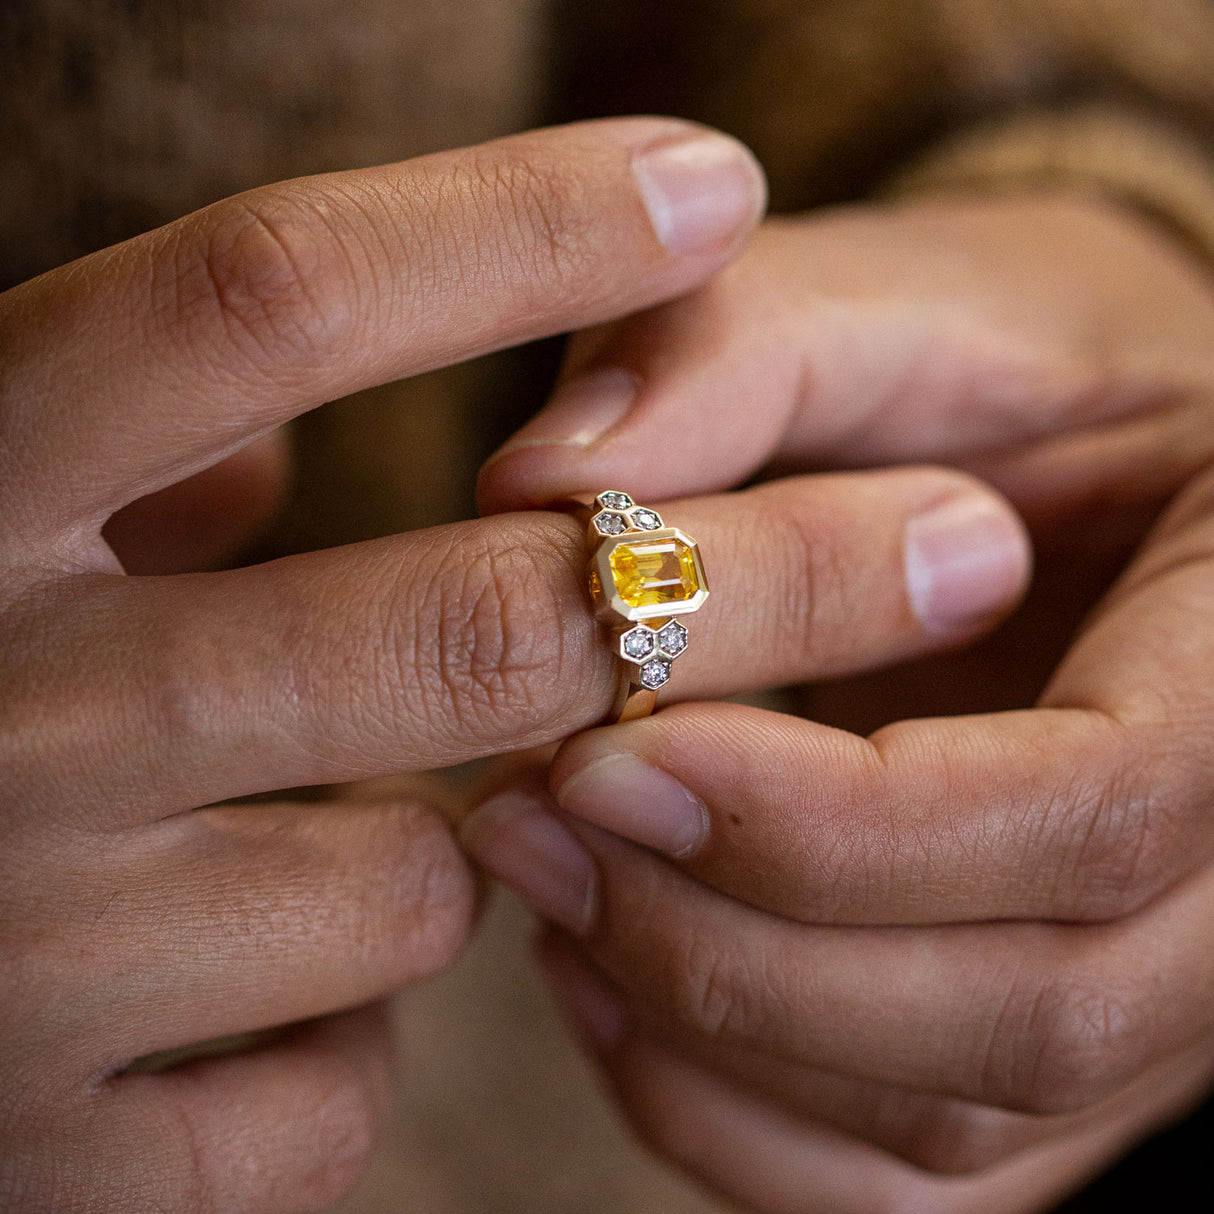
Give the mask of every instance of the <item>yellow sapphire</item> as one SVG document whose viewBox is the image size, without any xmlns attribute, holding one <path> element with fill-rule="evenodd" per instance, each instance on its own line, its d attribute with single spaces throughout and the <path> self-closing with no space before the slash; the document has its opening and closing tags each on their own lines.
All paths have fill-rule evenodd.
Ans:
<svg viewBox="0 0 1214 1214">
<path fill-rule="evenodd" d="M 686 602 L 702 588 L 692 547 L 681 539 L 673 537 L 616 544 L 610 555 L 611 571 L 617 593 L 630 607 L 639 608 Z"/>
</svg>

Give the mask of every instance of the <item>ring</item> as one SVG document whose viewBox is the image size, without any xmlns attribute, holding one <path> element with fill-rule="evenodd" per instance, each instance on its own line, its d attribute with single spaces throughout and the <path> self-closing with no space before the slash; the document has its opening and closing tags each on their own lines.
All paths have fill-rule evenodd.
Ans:
<svg viewBox="0 0 1214 1214">
<path fill-rule="evenodd" d="M 610 490 L 597 494 L 590 505 L 587 527 L 588 586 L 596 618 L 612 629 L 613 648 L 620 659 L 619 685 L 613 706 L 604 723 L 628 721 L 649 715 L 654 710 L 659 690 L 670 680 L 674 661 L 686 651 L 689 630 L 679 618 L 696 612 L 708 598 L 709 590 L 697 542 L 678 528 L 665 526 L 657 511 L 638 504 L 625 492 Z"/>
</svg>

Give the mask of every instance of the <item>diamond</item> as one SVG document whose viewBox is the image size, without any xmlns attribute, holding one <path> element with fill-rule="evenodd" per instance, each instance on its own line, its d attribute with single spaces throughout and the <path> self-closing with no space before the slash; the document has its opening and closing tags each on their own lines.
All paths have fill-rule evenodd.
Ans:
<svg viewBox="0 0 1214 1214">
<path fill-rule="evenodd" d="M 671 663 L 661 659 L 655 659 L 648 662 L 641 668 L 640 677 L 641 684 L 646 688 L 652 690 L 659 688 L 667 682 L 671 675 Z"/>
<path fill-rule="evenodd" d="M 642 663 L 653 655 L 657 645 L 657 639 L 652 630 L 643 626 L 638 626 L 623 635 L 621 639 L 621 653 L 626 659 Z"/>
<path fill-rule="evenodd" d="M 620 598 L 630 607 L 639 608 L 688 602 L 702 589 L 694 552 L 690 545 L 677 537 L 664 539 L 649 539 L 617 544 L 610 554 L 611 575 Z"/>
<path fill-rule="evenodd" d="M 663 655 L 672 659 L 680 655 L 687 648 L 687 631 L 685 627 L 676 621 L 671 621 L 660 629 L 657 635 L 658 644 Z"/>
<path fill-rule="evenodd" d="M 627 529 L 627 521 L 622 515 L 605 511 L 594 517 L 593 522 L 595 527 L 601 534 L 610 535 L 620 535 Z"/>
<path fill-rule="evenodd" d="M 601 504 L 608 509 L 624 511 L 630 509 L 634 503 L 630 496 L 618 491 L 608 491 L 599 495 L 598 499 Z"/>
<path fill-rule="evenodd" d="M 638 508 L 632 512 L 631 517 L 633 524 L 638 528 L 644 530 L 655 530 L 661 528 L 662 520 L 656 512 L 646 508 Z"/>
</svg>

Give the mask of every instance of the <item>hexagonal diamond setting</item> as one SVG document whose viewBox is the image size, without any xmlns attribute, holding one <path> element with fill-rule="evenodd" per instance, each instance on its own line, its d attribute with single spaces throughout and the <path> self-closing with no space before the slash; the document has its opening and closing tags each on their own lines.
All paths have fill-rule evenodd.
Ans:
<svg viewBox="0 0 1214 1214">
<path fill-rule="evenodd" d="M 662 520 L 656 512 L 647 508 L 637 508 L 630 515 L 633 525 L 642 530 L 655 530 L 662 527 Z"/>
<path fill-rule="evenodd" d="M 630 509 L 635 504 L 629 495 L 618 491 L 608 491 L 599 495 L 598 500 L 606 509 L 624 511 Z"/>
<path fill-rule="evenodd" d="M 628 529 L 627 521 L 623 515 L 607 511 L 603 511 L 594 517 L 593 523 L 598 533 L 606 535 L 619 535 Z"/>
<path fill-rule="evenodd" d="M 671 675 L 671 665 L 669 661 L 658 659 L 654 659 L 642 666 L 640 674 L 640 682 L 646 689 L 655 690 L 666 684 Z"/>
<path fill-rule="evenodd" d="M 634 628 L 621 636 L 621 654 L 625 659 L 639 663 L 643 662 L 653 655 L 657 646 L 657 637 L 652 630 L 642 625 Z"/>
<path fill-rule="evenodd" d="M 676 621 L 672 620 L 662 627 L 657 634 L 658 644 L 663 655 L 671 659 L 677 658 L 686 648 L 688 636 L 686 628 Z"/>
</svg>

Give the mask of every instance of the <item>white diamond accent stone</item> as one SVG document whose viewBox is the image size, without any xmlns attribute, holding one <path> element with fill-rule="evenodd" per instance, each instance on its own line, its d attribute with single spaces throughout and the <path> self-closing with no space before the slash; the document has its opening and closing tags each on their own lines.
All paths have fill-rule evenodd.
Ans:
<svg viewBox="0 0 1214 1214">
<path fill-rule="evenodd" d="M 646 663 L 641 669 L 640 680 L 643 687 L 654 690 L 664 685 L 669 679 L 671 675 L 671 662 L 660 659 L 655 659 Z"/>
<path fill-rule="evenodd" d="M 595 527 L 601 534 L 610 535 L 620 535 L 628 528 L 627 520 L 620 514 L 604 511 L 594 517 L 593 522 Z"/>
<path fill-rule="evenodd" d="M 687 631 L 685 627 L 676 621 L 670 621 L 657 634 L 658 642 L 663 655 L 672 659 L 681 654 L 687 647 Z"/>
<path fill-rule="evenodd" d="M 622 511 L 630 509 L 634 503 L 630 496 L 618 491 L 608 491 L 599 495 L 599 502 L 608 509 Z"/>
<path fill-rule="evenodd" d="M 631 517 L 633 524 L 638 528 L 644 530 L 655 530 L 661 528 L 662 520 L 656 512 L 646 508 L 639 508 L 632 512 Z"/>
<path fill-rule="evenodd" d="M 642 662 L 651 657 L 654 653 L 657 646 L 657 639 L 653 631 L 646 627 L 640 626 L 624 634 L 621 640 L 621 653 L 626 659 L 638 662 Z"/>
</svg>

